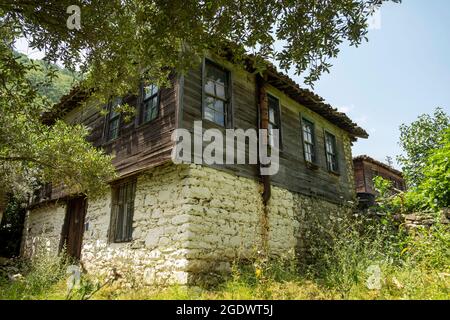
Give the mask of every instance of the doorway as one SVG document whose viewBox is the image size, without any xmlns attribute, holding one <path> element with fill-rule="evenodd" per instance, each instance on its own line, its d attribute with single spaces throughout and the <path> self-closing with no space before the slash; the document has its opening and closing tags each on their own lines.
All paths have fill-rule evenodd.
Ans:
<svg viewBox="0 0 450 320">
<path fill-rule="evenodd" d="M 65 247 L 67 254 L 72 257 L 79 260 L 81 255 L 82 242 L 83 238 L 84 228 L 84 224 L 87 207 L 87 199 L 83 196 L 70 199 L 67 203 L 65 219 L 63 227 L 61 240 L 60 245 L 60 251 Z"/>
</svg>

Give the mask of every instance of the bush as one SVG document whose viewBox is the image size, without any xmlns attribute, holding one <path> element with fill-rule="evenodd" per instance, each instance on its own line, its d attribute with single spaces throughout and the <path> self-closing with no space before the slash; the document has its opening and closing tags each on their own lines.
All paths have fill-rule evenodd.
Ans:
<svg viewBox="0 0 450 320">
<path fill-rule="evenodd" d="M 16 300 L 33 299 L 46 299 L 51 298 L 53 293 L 50 289 L 61 280 L 66 277 L 67 268 L 70 264 L 70 259 L 63 255 L 57 256 L 42 251 L 32 260 L 16 260 L 16 265 L 20 273 L 16 275 L 15 280 L 13 280 L 8 277 L 4 277 L 0 279 L 0 299 Z"/>
</svg>

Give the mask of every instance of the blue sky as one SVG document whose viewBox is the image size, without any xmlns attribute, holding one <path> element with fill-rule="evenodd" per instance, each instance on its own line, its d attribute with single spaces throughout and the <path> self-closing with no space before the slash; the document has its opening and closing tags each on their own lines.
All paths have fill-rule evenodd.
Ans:
<svg viewBox="0 0 450 320">
<path fill-rule="evenodd" d="M 389 3 L 384 5 L 380 13 L 378 26 L 369 31 L 369 41 L 356 48 L 343 45 L 338 58 L 332 61 L 333 65 L 330 74 L 326 74 L 316 83 L 314 91 L 334 106 L 346 113 L 369 133 L 369 139 L 360 139 L 353 147 L 353 155 L 366 154 L 384 162 L 387 155 L 395 158 L 401 151 L 398 142 L 400 124 L 413 122 L 420 114 L 433 112 L 435 107 L 440 106 L 450 114 L 450 0 L 403 0 L 402 4 Z M 28 54 L 33 58 L 42 58 L 42 53 L 28 50 L 24 40 L 18 42 L 18 49 Z M 290 75 L 301 84 L 301 78 Z"/>
<path fill-rule="evenodd" d="M 353 155 L 366 154 L 382 161 L 388 156 L 394 157 L 402 152 L 398 146 L 399 126 L 403 123 L 411 123 L 422 113 L 432 113 L 435 107 L 440 106 L 450 114 L 450 0 L 403 0 L 403 4 L 385 4 L 380 11 L 380 26 L 369 31 L 369 41 L 357 48 L 344 46 L 336 59 L 332 61 L 333 66 L 329 74 L 325 74 L 315 85 L 314 91 L 334 106 L 345 112 L 369 133 L 369 139 L 360 139 L 353 147 Z M 300 78 L 290 75 L 296 80 L 300 82 Z"/>
</svg>

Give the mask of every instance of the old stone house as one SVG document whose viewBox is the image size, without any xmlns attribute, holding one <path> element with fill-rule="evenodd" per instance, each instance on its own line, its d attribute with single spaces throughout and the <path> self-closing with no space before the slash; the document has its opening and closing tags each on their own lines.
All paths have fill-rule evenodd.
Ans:
<svg viewBox="0 0 450 320">
<path fill-rule="evenodd" d="M 398 192 L 406 190 L 406 184 L 401 171 L 397 170 L 389 165 L 374 159 L 366 155 L 361 155 L 353 158 L 353 162 L 357 197 L 361 207 L 371 206 L 375 204 L 376 191 L 374 186 L 373 179 L 378 176 L 379 176 L 392 182 L 393 189 Z"/>
<path fill-rule="evenodd" d="M 75 89 L 61 100 L 49 120 L 59 117 L 71 123 L 83 123 L 92 129 L 90 141 L 115 156 L 113 162 L 121 178 L 111 183 L 111 192 L 95 201 L 82 197 L 68 196 L 50 188 L 30 208 L 27 215 L 23 244 L 23 254 L 31 256 L 40 245 L 55 253 L 65 246 L 68 252 L 79 259 L 89 272 L 102 272 L 112 267 L 129 271 L 146 282 L 167 281 L 185 284 L 228 271 L 232 260 L 248 258 L 264 248 L 273 256 L 281 256 L 293 251 L 302 252 L 305 225 L 301 222 L 307 217 L 318 217 L 331 220 L 355 198 L 355 192 L 351 146 L 358 137 L 367 138 L 366 132 L 311 91 L 299 87 L 295 82 L 271 66 L 261 76 L 212 54 L 185 75 L 172 75 L 170 88 L 142 87 L 140 96 L 124 97 L 124 101 L 137 108 L 135 120 L 126 124 L 113 109 L 117 99 L 106 105 L 108 113 L 105 117 L 84 92 Z M 175 143 L 170 136 L 176 128 L 184 128 L 193 132 L 194 121 L 202 121 L 203 129 L 215 128 L 223 132 L 226 128 L 255 129 L 262 127 L 281 129 L 279 173 L 272 176 L 260 176 L 260 164 L 176 164 L 170 157 Z M 81 107 L 79 103 L 87 99 L 89 107 Z"/>
</svg>

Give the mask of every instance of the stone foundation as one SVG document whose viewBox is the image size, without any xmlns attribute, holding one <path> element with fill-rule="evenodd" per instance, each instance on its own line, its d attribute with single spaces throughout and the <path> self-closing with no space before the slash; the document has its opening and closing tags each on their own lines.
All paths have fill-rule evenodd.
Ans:
<svg viewBox="0 0 450 320">
<path fill-rule="evenodd" d="M 44 205 L 27 213 L 25 220 L 24 231 L 24 235 L 22 243 L 22 255 L 30 258 L 41 252 L 45 251 L 54 254 L 58 253 L 62 228 L 65 216 L 65 203 L 52 203 L 54 204 Z"/>
<path fill-rule="evenodd" d="M 108 243 L 108 233 L 111 211 L 111 199 L 109 194 L 102 199 L 88 202 L 82 251 L 82 263 L 89 273 L 105 272 L 114 268 L 130 281 L 153 283 L 158 282 L 187 284 L 214 277 L 229 272 L 232 261 L 254 258 L 259 251 L 266 250 L 272 257 L 282 257 L 296 251 L 300 259 L 307 246 L 311 223 L 323 226 L 334 224 L 341 214 L 347 212 L 341 206 L 272 186 L 272 194 L 268 207 L 264 208 L 261 195 L 262 187 L 257 181 L 199 165 L 179 165 L 167 164 L 150 170 L 140 175 L 137 180 L 133 226 L 133 241 L 125 243 Z M 63 205 L 33 210 L 26 221 L 32 226 L 26 238 L 26 247 L 42 238 L 49 242 L 49 249 L 57 249 L 52 243 L 59 241 L 65 211 Z"/>
</svg>

